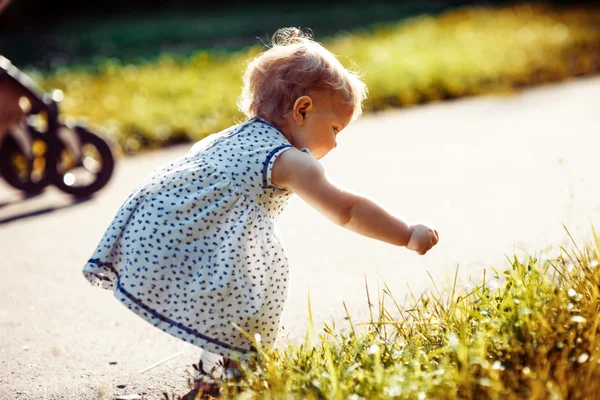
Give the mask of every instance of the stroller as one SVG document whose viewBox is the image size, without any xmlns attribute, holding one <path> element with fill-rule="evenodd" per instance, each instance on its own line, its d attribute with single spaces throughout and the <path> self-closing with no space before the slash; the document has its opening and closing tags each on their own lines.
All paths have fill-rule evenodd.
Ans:
<svg viewBox="0 0 600 400">
<path fill-rule="evenodd" d="M 29 110 L 26 117 L 21 123 L 12 125 L 3 140 L 0 136 L 0 174 L 8 184 L 28 194 L 38 194 L 49 185 L 53 185 L 64 192 L 77 197 L 87 197 L 103 188 L 111 178 L 114 167 L 114 156 L 108 143 L 81 124 L 67 124 L 59 119 L 59 103 L 64 95 L 59 89 L 46 93 L 39 89 L 30 77 L 18 69 L 7 59 L 0 55 L 0 83 L 4 80 L 10 80 L 11 87 L 17 87 L 27 100 Z"/>
</svg>

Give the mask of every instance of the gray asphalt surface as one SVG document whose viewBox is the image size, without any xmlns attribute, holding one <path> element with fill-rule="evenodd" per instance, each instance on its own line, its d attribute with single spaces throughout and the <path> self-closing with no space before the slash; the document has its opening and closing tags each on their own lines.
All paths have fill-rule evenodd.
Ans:
<svg viewBox="0 0 600 400">
<path fill-rule="evenodd" d="M 600 230 L 600 109 L 600 78 L 589 78 L 534 89 L 512 96 L 474 98 L 364 116 L 341 135 L 338 148 L 323 161 L 331 177 L 344 186 L 371 197 L 407 219 L 432 223 L 440 233 L 440 244 L 425 256 L 361 237 L 330 223 L 295 197 L 280 221 L 279 230 L 288 250 L 292 271 L 292 292 L 282 321 L 287 332 L 280 345 L 303 340 L 307 326 L 307 302 L 309 290 L 316 327 L 335 321 L 339 328 L 345 327 L 343 301 L 347 304 L 355 323 L 368 319 L 365 278 L 374 297 L 385 281 L 400 302 L 412 290 L 416 295 L 433 288 L 428 271 L 441 289 L 450 286 L 458 264 L 460 284 L 480 283 L 483 270 L 493 267 L 501 270 L 509 266 L 506 255 L 545 254 L 552 256 L 560 245 L 571 246 L 564 224 L 579 244 L 590 239 L 592 222 Z M 120 205 L 135 185 L 155 168 L 188 151 L 190 145 L 184 145 L 120 160 L 112 182 L 92 200 L 73 204 L 72 199 L 51 187 L 41 196 L 23 200 L 18 193 L 0 182 L 0 399 L 111 399 L 120 394 L 137 393 L 147 398 L 158 398 L 162 390 L 182 394 L 186 387 L 186 366 L 196 361 L 200 351 L 173 338 L 146 323 L 118 303 L 110 292 L 90 287 L 80 272 Z M 144 373 L 139 371 L 174 354 L 178 356 Z"/>
</svg>

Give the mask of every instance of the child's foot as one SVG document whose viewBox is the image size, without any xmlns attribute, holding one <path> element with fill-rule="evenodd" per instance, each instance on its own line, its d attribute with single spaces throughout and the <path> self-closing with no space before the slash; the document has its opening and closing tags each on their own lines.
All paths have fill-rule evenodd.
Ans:
<svg viewBox="0 0 600 400">
<path fill-rule="evenodd" d="M 239 379 L 241 375 L 238 363 L 231 359 L 223 358 L 217 365 L 208 371 L 201 359 L 196 368 L 196 376 L 193 380 L 193 385 L 194 389 L 184 396 L 182 400 L 195 399 L 197 395 L 202 399 L 209 398 L 215 398 L 219 396 L 221 389 L 220 381 L 234 381 Z"/>
<path fill-rule="evenodd" d="M 221 388 L 215 379 L 206 376 L 202 376 L 194 380 L 194 388 L 189 393 L 184 396 L 182 400 L 210 399 L 219 397 Z"/>
</svg>

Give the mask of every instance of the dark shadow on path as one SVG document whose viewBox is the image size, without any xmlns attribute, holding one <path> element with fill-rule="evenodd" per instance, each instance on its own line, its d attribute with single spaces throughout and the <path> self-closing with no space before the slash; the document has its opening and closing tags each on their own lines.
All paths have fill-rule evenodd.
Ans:
<svg viewBox="0 0 600 400">
<path fill-rule="evenodd" d="M 0 200 L 0 208 L 1 208 L 24 201 L 40 196 L 43 192 L 38 192 L 40 193 L 35 193 L 29 194 L 25 193 L 21 194 L 20 193 L 16 193 L 8 198 L 9 199 L 4 199 Z"/>
<path fill-rule="evenodd" d="M 72 207 L 86 202 L 92 199 L 93 195 L 89 197 L 73 198 L 71 202 L 67 204 L 56 206 L 44 207 L 39 209 L 26 212 L 6 217 L 0 219 L 0 225 L 10 223 L 19 220 L 38 216 L 47 214 L 56 211 L 63 209 Z M 16 200 L 11 199 L 11 200 L 0 202 L 0 208 L 5 207 L 5 206 L 29 199 L 38 195 L 34 196 L 22 196 Z"/>
</svg>

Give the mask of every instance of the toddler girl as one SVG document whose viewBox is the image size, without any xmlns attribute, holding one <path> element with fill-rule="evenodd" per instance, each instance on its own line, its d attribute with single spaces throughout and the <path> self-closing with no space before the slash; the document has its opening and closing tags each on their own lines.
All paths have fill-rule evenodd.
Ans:
<svg viewBox="0 0 600 400">
<path fill-rule="evenodd" d="M 197 142 L 188 154 L 156 170 L 134 190 L 121 207 L 84 270 L 85 277 L 94 284 L 113 291 L 116 298 L 149 323 L 174 336 L 202 348 L 201 368 L 208 374 L 221 379 L 225 367 L 235 367 L 235 361 L 242 361 L 254 353 L 253 344 L 234 324 L 253 337 L 259 333 L 263 347 L 271 347 L 275 342 L 282 312 L 288 293 L 288 262 L 280 239 L 273 226 L 292 193 L 297 194 L 334 222 L 360 234 L 425 254 L 438 240 L 438 233 L 428 225 L 406 223 L 369 199 L 342 189 L 328 180 L 318 160 L 335 148 L 337 135 L 360 115 L 367 88 L 353 72 L 347 71 L 331 53 L 296 29 L 282 29 L 276 34 L 271 47 L 251 62 L 246 70 L 240 108 L 250 119 Z"/>
</svg>

